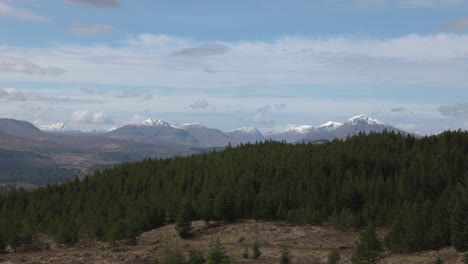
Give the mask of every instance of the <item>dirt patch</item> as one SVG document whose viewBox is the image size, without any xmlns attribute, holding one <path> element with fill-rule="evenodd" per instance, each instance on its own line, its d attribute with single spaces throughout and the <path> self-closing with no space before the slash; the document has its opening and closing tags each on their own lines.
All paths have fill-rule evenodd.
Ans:
<svg viewBox="0 0 468 264">
<path fill-rule="evenodd" d="M 341 263 L 350 263 L 351 255 L 359 235 L 358 230 L 342 230 L 326 226 L 293 226 L 278 222 L 262 222 L 249 220 L 234 223 L 214 222 L 207 223 L 199 221 L 192 223 L 193 237 L 183 240 L 178 237 L 172 225 L 166 226 L 143 233 L 137 239 L 137 244 L 133 246 L 117 243 L 113 245 L 95 241 L 84 241 L 72 247 L 58 246 L 43 236 L 41 241 L 45 241 L 52 246 L 42 247 L 42 251 L 35 252 L 12 253 L 0 255 L 0 263 L 94 263 L 130 263 L 139 264 L 154 263 L 155 259 L 160 258 L 170 250 L 177 249 L 186 259 L 190 250 L 197 250 L 206 254 L 212 241 L 219 239 L 226 250 L 238 263 L 279 263 L 281 252 L 285 247 L 290 251 L 291 263 L 327 263 L 327 254 L 335 248 L 341 255 Z M 442 259 L 443 263 L 454 264 L 461 263 L 462 255 L 451 248 L 446 248 L 438 251 L 430 251 L 407 255 L 386 253 L 380 263 L 387 264 L 411 264 L 415 263 L 424 264 L 434 263 L 438 256 Z M 245 246 L 251 251 L 252 244 L 257 241 L 260 243 L 261 256 L 258 260 L 246 259 L 242 257 Z M 379 230 L 379 235 L 384 234 L 386 230 Z"/>
</svg>

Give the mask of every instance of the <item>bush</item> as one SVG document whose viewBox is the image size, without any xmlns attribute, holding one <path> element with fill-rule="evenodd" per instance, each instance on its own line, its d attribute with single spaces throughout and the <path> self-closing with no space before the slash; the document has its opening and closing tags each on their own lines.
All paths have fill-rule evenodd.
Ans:
<svg viewBox="0 0 468 264">
<path fill-rule="evenodd" d="M 247 246 L 245 246 L 244 249 L 242 256 L 244 259 L 248 259 L 249 258 L 249 254 Z"/>
<path fill-rule="evenodd" d="M 366 263 L 370 264 L 372 263 L 376 263 L 381 256 L 383 249 L 380 239 L 377 237 L 375 229 L 371 224 L 360 234 L 359 243 L 358 241 L 357 246 L 352 255 L 352 259 L 351 260 L 353 264 L 357 264 Z"/>
<path fill-rule="evenodd" d="M 190 250 L 189 253 L 189 263 L 192 264 L 204 264 L 206 261 L 202 253 L 198 251 L 194 250 Z"/>
<path fill-rule="evenodd" d="M 280 260 L 280 264 L 289 264 L 290 262 L 290 254 L 288 249 L 286 248 L 284 248 L 281 254 Z"/>
<path fill-rule="evenodd" d="M 259 258 L 261 254 L 260 247 L 260 243 L 257 241 L 253 244 L 252 249 L 253 253 L 252 257 L 255 259 L 258 259 Z"/>
<path fill-rule="evenodd" d="M 328 255 L 328 264 L 337 264 L 341 258 L 339 252 L 335 250 L 331 251 Z"/>
<path fill-rule="evenodd" d="M 231 263 L 233 262 L 231 258 L 225 253 L 225 249 L 224 248 L 221 244 L 218 238 L 216 240 L 211 242 L 207 258 L 207 263 L 210 264 L 226 264 Z"/>
</svg>

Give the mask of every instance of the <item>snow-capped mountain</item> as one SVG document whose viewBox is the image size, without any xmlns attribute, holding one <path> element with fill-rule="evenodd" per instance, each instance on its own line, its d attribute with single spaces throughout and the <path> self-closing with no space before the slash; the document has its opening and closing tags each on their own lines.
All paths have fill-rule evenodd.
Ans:
<svg viewBox="0 0 468 264">
<path fill-rule="evenodd" d="M 320 131 L 332 131 L 337 129 L 342 126 L 343 126 L 343 123 L 331 121 L 328 122 L 323 124 L 316 127 L 317 130 Z"/>
<path fill-rule="evenodd" d="M 167 122 L 163 120 L 159 119 L 147 118 L 149 119 L 144 120 L 143 122 L 138 125 L 141 126 L 154 126 L 159 127 L 157 126 L 167 127 L 171 127 L 171 125 Z"/>
<path fill-rule="evenodd" d="M 356 116 L 348 119 L 345 123 L 345 124 L 360 125 L 381 125 L 379 126 L 385 125 L 384 123 L 376 119 L 374 119 L 365 115 L 361 114 L 361 115 Z"/>
<path fill-rule="evenodd" d="M 198 139 L 191 135 L 190 133 L 183 129 L 172 125 L 165 121 L 160 119 L 155 119 L 149 118 L 138 124 L 134 124 L 126 125 L 104 134 L 105 136 L 115 138 L 137 141 L 147 143 L 181 145 L 198 145 L 199 143 Z"/>
<path fill-rule="evenodd" d="M 40 125 L 39 127 L 42 131 L 56 133 L 61 133 L 66 132 L 72 130 L 64 123 L 55 123 L 57 124 L 45 125 Z"/>
<path fill-rule="evenodd" d="M 348 119 L 343 123 L 335 122 L 331 121 L 317 127 L 317 130 L 309 133 L 301 141 L 308 142 L 322 140 L 327 140 L 340 139 L 355 135 L 360 132 L 367 133 L 374 132 L 393 131 L 407 134 L 407 132 L 402 131 L 384 123 L 378 120 L 362 114 Z"/>
<path fill-rule="evenodd" d="M 249 142 L 253 143 L 257 141 L 262 141 L 266 140 L 266 139 L 262 133 L 256 128 L 252 127 L 242 127 L 230 132 L 226 133 L 229 137 L 239 143 L 245 143 Z"/>
<path fill-rule="evenodd" d="M 280 132 L 272 133 L 267 138 L 278 141 L 294 142 L 303 138 L 307 134 L 313 131 L 315 131 L 315 127 L 308 125 L 302 125 L 298 126 L 292 126 L 288 127 Z"/>
</svg>

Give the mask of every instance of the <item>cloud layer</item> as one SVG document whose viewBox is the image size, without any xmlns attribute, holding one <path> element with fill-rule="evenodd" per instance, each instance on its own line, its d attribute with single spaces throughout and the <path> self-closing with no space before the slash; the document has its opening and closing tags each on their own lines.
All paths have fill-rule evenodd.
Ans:
<svg viewBox="0 0 468 264">
<path fill-rule="evenodd" d="M 114 30 L 112 26 L 103 24 L 92 24 L 94 25 L 90 25 L 74 26 L 69 28 L 66 30 L 76 35 L 91 36 L 103 34 L 111 34 Z"/>
<path fill-rule="evenodd" d="M 87 110 L 76 110 L 78 111 L 73 112 L 70 117 L 73 122 L 81 124 L 92 125 L 111 124 L 115 123 L 114 122 L 108 115 L 103 112 L 91 112 Z"/>
<path fill-rule="evenodd" d="M 72 3 L 89 5 L 100 8 L 113 8 L 120 7 L 120 2 L 117 0 L 67 0 L 67 1 Z"/>
<path fill-rule="evenodd" d="M 216 44 L 226 48 L 215 48 L 192 40 L 164 35 L 142 34 L 134 38 L 127 39 L 121 46 L 91 45 L 66 45 L 47 48 L 26 48 L 0 47 L 3 54 L 11 54 L 11 57 L 0 57 L 0 72 L 51 75 L 61 75 L 67 68 L 67 74 L 58 78 L 59 81 L 81 83 L 84 79 L 88 83 L 123 85 L 152 85 L 168 87 L 229 89 L 243 87 L 257 87 L 303 85 L 345 85 L 350 88 L 357 85 L 380 87 L 391 85 L 398 86 L 423 86 L 466 87 L 466 76 L 468 53 L 468 35 L 440 33 L 433 35 L 410 35 L 396 38 L 382 39 L 343 37 L 319 38 L 307 38 L 287 37 L 268 42 L 225 42 Z M 21 77 L 9 75 L 9 79 L 21 81 Z M 42 81 L 51 81 L 53 78 L 41 78 Z M 44 67 L 38 65 L 55 65 L 55 67 Z"/>
<path fill-rule="evenodd" d="M 4 57 L 0 56 L 0 73 L 21 73 L 31 75 L 35 74 L 44 75 L 60 75 L 66 72 L 62 69 L 57 67 L 45 67 L 32 63 L 26 59 L 11 57 Z"/>
<path fill-rule="evenodd" d="M 46 22 L 50 21 L 50 19 L 46 17 L 36 14 L 32 11 L 27 9 L 19 9 L 9 5 L 5 3 L 0 2 L 0 16 L 4 16 L 11 17 L 31 22 Z"/>
</svg>

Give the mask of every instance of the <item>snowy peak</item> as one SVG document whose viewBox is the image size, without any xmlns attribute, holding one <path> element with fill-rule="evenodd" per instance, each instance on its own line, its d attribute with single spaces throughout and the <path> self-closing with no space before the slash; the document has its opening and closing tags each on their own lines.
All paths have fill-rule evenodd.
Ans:
<svg viewBox="0 0 468 264">
<path fill-rule="evenodd" d="M 322 131 L 332 131 L 344 125 L 343 124 L 343 123 L 331 121 L 330 121 L 326 123 L 318 126 L 317 127 L 316 129 Z"/>
<path fill-rule="evenodd" d="M 40 125 L 39 127 L 42 131 L 53 132 L 62 132 L 70 130 L 68 126 L 64 123 L 56 123 L 58 124 L 44 125 Z"/>
<path fill-rule="evenodd" d="M 242 128 L 238 128 L 231 132 L 232 134 L 232 132 L 237 133 L 254 134 L 260 133 L 260 132 L 257 128 L 253 127 L 240 127 Z"/>
<path fill-rule="evenodd" d="M 170 127 L 171 125 L 165 121 L 160 119 L 156 119 L 150 118 L 145 120 L 139 125 L 146 126 L 155 126 Z"/>
<path fill-rule="evenodd" d="M 197 128 L 205 128 L 207 127 L 199 123 L 181 123 L 183 124 L 178 124 L 175 126 L 182 128 L 182 129 Z"/>
<path fill-rule="evenodd" d="M 314 127 L 309 125 L 303 125 L 299 126 L 292 126 L 285 129 L 282 133 L 293 133 L 306 134 L 311 131 L 314 130 Z"/>
<path fill-rule="evenodd" d="M 374 119 L 365 115 L 362 114 L 351 118 L 346 121 L 346 124 L 359 125 L 384 125 L 384 123 L 376 119 Z"/>
</svg>

